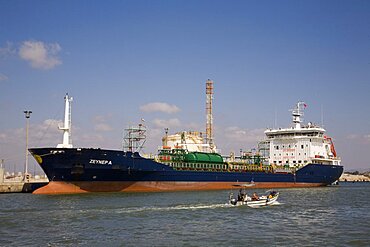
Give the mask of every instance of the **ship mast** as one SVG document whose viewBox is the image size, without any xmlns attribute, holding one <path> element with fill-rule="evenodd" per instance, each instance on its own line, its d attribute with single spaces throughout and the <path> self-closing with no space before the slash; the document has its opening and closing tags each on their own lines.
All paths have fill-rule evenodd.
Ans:
<svg viewBox="0 0 370 247">
<path fill-rule="evenodd" d="M 64 98 L 65 100 L 65 107 L 64 124 L 63 126 L 59 126 L 59 130 L 63 130 L 63 143 L 57 145 L 57 148 L 72 148 L 73 146 L 71 142 L 71 103 L 73 99 L 73 98 L 68 96 L 68 92 Z"/>
<path fill-rule="evenodd" d="M 138 152 L 143 148 L 146 141 L 146 126 L 144 125 L 144 121 L 142 118 L 142 123 L 140 123 L 137 127 L 135 126 L 129 126 L 128 128 L 124 129 L 124 137 L 123 150 L 126 152 Z"/>
<path fill-rule="evenodd" d="M 292 118 L 295 129 L 299 129 L 301 128 L 301 124 L 303 121 L 304 112 L 303 111 L 306 106 L 307 106 L 305 102 L 299 101 L 296 105 L 294 109 L 290 111 L 292 111 Z"/>
</svg>

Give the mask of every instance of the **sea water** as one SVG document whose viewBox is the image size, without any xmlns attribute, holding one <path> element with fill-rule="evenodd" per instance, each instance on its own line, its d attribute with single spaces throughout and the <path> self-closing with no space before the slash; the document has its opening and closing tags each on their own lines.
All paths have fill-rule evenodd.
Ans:
<svg viewBox="0 0 370 247">
<path fill-rule="evenodd" d="M 0 194 L 0 246 L 370 246 L 370 183 L 343 183 L 338 186 L 314 188 L 290 189 L 279 189 L 280 196 L 276 205 L 259 208 L 250 208 L 246 206 L 233 207 L 227 204 L 230 191 L 176 192 L 166 193 L 98 193 L 69 195 Z M 255 192 L 262 194 L 264 190 L 252 190 L 247 193 Z"/>
</svg>

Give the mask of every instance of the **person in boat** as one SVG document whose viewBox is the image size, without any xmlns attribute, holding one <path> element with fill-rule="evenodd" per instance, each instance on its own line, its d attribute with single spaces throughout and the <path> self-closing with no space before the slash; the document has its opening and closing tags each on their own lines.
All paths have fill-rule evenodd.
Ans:
<svg viewBox="0 0 370 247">
<path fill-rule="evenodd" d="M 244 201 L 247 195 L 246 194 L 241 188 L 239 191 L 238 197 L 238 201 Z"/>
<path fill-rule="evenodd" d="M 234 197 L 233 193 L 231 192 L 229 195 L 229 201 L 233 201 L 232 200 Z"/>
<path fill-rule="evenodd" d="M 276 191 L 271 191 L 268 197 L 269 199 L 270 197 L 270 199 L 276 195 Z"/>
<path fill-rule="evenodd" d="M 241 188 L 239 191 L 238 197 L 238 201 L 242 201 L 243 199 L 243 193 Z"/>
<path fill-rule="evenodd" d="M 252 200 L 254 201 L 258 201 L 259 199 L 259 197 L 255 191 L 252 196 Z"/>
</svg>

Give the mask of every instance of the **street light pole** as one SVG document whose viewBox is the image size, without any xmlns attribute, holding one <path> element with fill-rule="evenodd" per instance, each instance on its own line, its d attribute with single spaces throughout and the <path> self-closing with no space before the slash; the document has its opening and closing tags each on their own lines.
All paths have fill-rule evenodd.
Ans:
<svg viewBox="0 0 370 247">
<path fill-rule="evenodd" d="M 26 119 L 26 152 L 25 156 L 26 155 L 24 175 L 24 180 L 27 180 L 28 172 L 28 140 L 29 124 L 29 119 L 32 112 L 33 111 L 24 111 Z"/>
</svg>

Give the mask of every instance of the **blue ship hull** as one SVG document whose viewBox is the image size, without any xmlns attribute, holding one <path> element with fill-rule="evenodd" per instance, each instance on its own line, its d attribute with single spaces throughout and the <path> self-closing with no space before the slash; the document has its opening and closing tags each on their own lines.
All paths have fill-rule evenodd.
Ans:
<svg viewBox="0 0 370 247">
<path fill-rule="evenodd" d="M 254 187 L 263 188 L 296 187 L 306 187 L 330 185 L 340 177 L 343 171 L 343 166 L 315 164 L 309 164 L 293 173 L 285 173 L 254 171 L 211 171 L 177 170 L 167 165 L 142 157 L 137 153 L 110 150 L 94 149 L 33 148 L 30 152 L 42 168 L 48 177 L 50 182 L 48 186 L 39 189 L 34 193 L 75 193 L 101 191 L 165 191 L 188 190 L 227 189 L 236 184 L 252 183 Z"/>
</svg>

